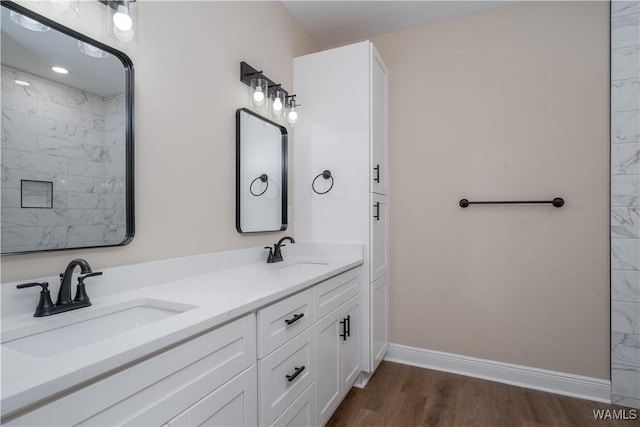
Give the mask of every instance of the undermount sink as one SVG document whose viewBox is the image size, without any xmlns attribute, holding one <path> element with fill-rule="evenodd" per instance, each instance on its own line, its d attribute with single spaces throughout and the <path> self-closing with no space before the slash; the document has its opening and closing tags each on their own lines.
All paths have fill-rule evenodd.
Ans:
<svg viewBox="0 0 640 427">
<path fill-rule="evenodd" d="M 283 266 L 280 269 L 280 271 L 293 272 L 305 272 L 310 271 L 308 272 L 316 271 L 322 267 L 328 266 L 328 262 L 317 261 L 317 262 L 302 261 L 298 262 L 295 262 L 289 265 Z"/>
<path fill-rule="evenodd" d="M 44 318 L 39 323 L 2 332 L 2 346 L 38 357 L 47 357 L 82 347 L 137 328 L 162 320 L 195 308 L 196 306 L 146 298 L 128 301 L 121 303 L 82 312 L 69 312 L 62 318 Z"/>
</svg>

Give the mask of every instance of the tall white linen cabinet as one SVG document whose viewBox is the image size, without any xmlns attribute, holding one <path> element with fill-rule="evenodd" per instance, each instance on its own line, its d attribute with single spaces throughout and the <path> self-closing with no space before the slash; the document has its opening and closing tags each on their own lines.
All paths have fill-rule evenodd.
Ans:
<svg viewBox="0 0 640 427">
<path fill-rule="evenodd" d="M 389 189 L 388 156 L 388 76 L 387 67 L 372 43 L 367 41 L 294 58 L 294 92 L 302 105 L 300 119 L 295 128 L 294 161 L 294 205 L 295 237 L 300 241 L 352 243 L 364 243 L 364 264 L 362 270 L 360 288 L 360 370 L 364 372 L 362 381 L 367 381 L 370 373 L 374 372 L 387 351 L 389 343 L 389 291 L 388 268 L 389 255 L 388 236 Z M 330 171 L 332 177 L 321 176 L 324 170 Z"/>
</svg>

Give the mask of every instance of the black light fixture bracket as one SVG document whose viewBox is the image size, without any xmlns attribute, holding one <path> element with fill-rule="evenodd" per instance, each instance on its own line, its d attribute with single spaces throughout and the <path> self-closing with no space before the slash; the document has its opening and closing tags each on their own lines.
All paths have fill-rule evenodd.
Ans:
<svg viewBox="0 0 640 427">
<path fill-rule="evenodd" d="M 279 91 L 283 93 L 285 97 L 289 98 L 288 91 L 284 89 L 280 83 L 276 83 L 263 74 L 263 70 L 258 70 L 254 68 L 245 62 L 243 60 L 240 64 L 240 81 L 244 83 L 249 86 L 251 86 L 251 80 L 257 76 L 259 76 L 267 81 L 269 90 L 273 88 L 278 88 Z"/>
<path fill-rule="evenodd" d="M 110 7 L 115 10 L 117 10 L 118 6 L 121 5 L 125 5 L 129 3 L 133 3 L 137 1 L 135 0 L 98 0 L 99 2 L 104 4 L 109 7 Z"/>
</svg>

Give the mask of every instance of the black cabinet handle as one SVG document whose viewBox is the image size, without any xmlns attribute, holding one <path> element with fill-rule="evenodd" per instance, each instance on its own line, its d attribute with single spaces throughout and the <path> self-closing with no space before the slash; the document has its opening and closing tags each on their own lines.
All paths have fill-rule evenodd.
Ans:
<svg viewBox="0 0 640 427">
<path fill-rule="evenodd" d="M 348 335 L 347 328 L 347 320 L 346 318 L 339 322 L 342 325 L 343 333 L 339 336 L 343 338 L 343 341 L 346 341 Z"/>
<path fill-rule="evenodd" d="M 286 378 L 288 382 L 292 382 L 297 376 L 305 370 L 305 366 L 303 365 L 299 367 L 295 367 L 295 369 L 294 373 L 290 375 L 286 375 Z"/>
<path fill-rule="evenodd" d="M 374 206 L 376 209 L 376 215 L 375 213 L 374 217 L 378 222 L 380 219 L 380 202 L 376 202 Z"/>
<path fill-rule="evenodd" d="M 302 318 L 304 317 L 304 313 L 299 313 L 301 314 L 294 314 L 294 316 L 290 319 L 285 319 L 285 323 L 288 325 L 290 325 L 296 322 Z"/>
<path fill-rule="evenodd" d="M 350 316 L 349 314 L 345 320 L 346 326 L 346 334 L 349 338 L 350 336 Z"/>
<path fill-rule="evenodd" d="M 377 167 L 372 168 L 376 171 L 376 177 L 374 179 L 375 182 L 380 183 L 380 166 L 379 164 L 375 166 Z"/>
</svg>

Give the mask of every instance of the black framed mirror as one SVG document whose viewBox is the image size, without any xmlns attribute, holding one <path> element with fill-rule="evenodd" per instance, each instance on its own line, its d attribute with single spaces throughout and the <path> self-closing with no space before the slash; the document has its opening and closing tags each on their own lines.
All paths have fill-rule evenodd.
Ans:
<svg viewBox="0 0 640 427">
<path fill-rule="evenodd" d="M 133 115 L 134 79 L 133 64 L 126 54 L 76 32 L 12 2 L 3 1 L 1 10 L 2 124 L 2 206 L 1 211 L 2 255 L 124 245 L 130 242 L 134 235 L 134 119 Z"/>
<path fill-rule="evenodd" d="M 236 110 L 236 230 L 241 233 L 280 231 L 286 230 L 287 226 L 287 129 L 265 118 L 246 108 Z"/>
</svg>

